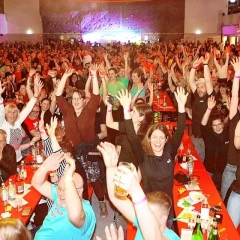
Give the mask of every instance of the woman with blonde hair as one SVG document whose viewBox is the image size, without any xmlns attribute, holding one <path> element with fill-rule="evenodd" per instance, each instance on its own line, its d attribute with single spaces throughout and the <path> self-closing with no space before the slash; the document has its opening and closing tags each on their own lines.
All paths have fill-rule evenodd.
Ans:
<svg viewBox="0 0 240 240">
<path fill-rule="evenodd" d="M 3 240 L 32 240 L 32 237 L 30 232 L 26 227 L 19 219 L 11 218 L 0 219 L 0 239 Z"/>
<path fill-rule="evenodd" d="M 22 140 L 22 134 L 21 125 L 22 123 L 26 118 L 32 110 L 37 100 L 37 98 L 42 87 L 43 86 L 40 80 L 39 81 L 39 76 L 37 75 L 34 80 L 34 95 L 30 100 L 24 109 L 19 113 L 19 111 L 16 105 L 12 103 L 7 104 L 4 108 L 4 105 L 2 95 L 5 90 L 0 83 L 0 128 L 6 131 L 7 135 L 7 143 L 13 146 L 16 152 L 17 162 L 20 162 L 22 158 L 20 145 Z M 30 147 L 31 145 L 27 146 Z"/>
</svg>

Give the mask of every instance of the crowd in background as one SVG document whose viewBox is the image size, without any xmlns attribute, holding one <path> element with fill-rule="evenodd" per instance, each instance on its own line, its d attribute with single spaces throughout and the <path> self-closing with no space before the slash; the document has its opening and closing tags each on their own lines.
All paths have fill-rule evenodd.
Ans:
<svg viewBox="0 0 240 240">
<path fill-rule="evenodd" d="M 64 223 L 71 221 L 66 230 L 73 230 L 73 234 L 91 237 L 96 221 L 88 200 L 87 188 L 90 183 L 99 201 L 100 213 L 101 217 L 107 217 L 106 196 L 103 183 L 107 182 L 109 198 L 116 208 L 115 217 L 121 214 L 141 230 L 137 234 L 137 239 L 155 239 L 159 236 L 171 236 L 175 239 L 179 239 L 171 229 L 174 215 L 172 205 L 172 197 L 174 160 L 182 139 L 186 119 L 192 120 L 192 132 L 191 139 L 200 157 L 227 206 L 230 215 L 236 227 L 240 222 L 240 214 L 234 206 L 239 206 L 240 183 L 238 170 L 239 158 L 238 144 L 239 109 L 240 47 L 228 43 L 204 42 L 186 42 L 176 41 L 134 44 L 135 43 L 123 43 L 102 44 L 79 41 L 59 41 L 49 40 L 43 43 L 0 43 L 0 129 L 0 137 L 6 142 L 0 148 L 2 160 L 0 166 L 4 180 L 16 172 L 16 167 L 29 153 L 33 145 L 42 140 L 47 159 L 35 174 L 32 184 L 43 195 L 50 199 L 45 208 L 46 219 L 40 221 L 41 228 L 37 232 L 35 240 L 45 236 L 52 215 L 57 213 L 51 209 L 61 207 L 67 209 L 68 220 L 64 219 Z M 170 117 L 171 121 L 177 121 L 177 131 L 172 135 L 164 124 L 158 123 L 153 124 L 153 99 L 165 90 L 178 110 Z M 113 181 L 117 182 L 119 172 L 124 170 L 117 166 L 119 162 L 132 162 L 135 172 L 126 172 L 126 180 L 120 183 L 129 191 L 133 201 L 122 201 L 113 196 Z M 143 220 L 147 215 L 154 231 L 147 230 Z M 52 185 L 43 178 L 51 171 Z M 69 200 L 66 196 L 70 194 L 75 197 L 75 201 Z M 66 191 L 65 184 L 76 183 Z M 72 207 L 79 210 L 79 215 L 73 214 Z M 138 184 L 143 181 L 143 190 Z M 59 186 L 65 190 L 59 192 Z M 56 165 L 51 164 L 56 159 Z M 143 204 L 144 208 L 138 209 Z"/>
</svg>

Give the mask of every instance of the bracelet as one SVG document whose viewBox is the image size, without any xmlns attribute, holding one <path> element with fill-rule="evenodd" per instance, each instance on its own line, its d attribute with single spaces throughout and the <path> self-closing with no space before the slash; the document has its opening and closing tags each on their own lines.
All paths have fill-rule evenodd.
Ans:
<svg viewBox="0 0 240 240">
<path fill-rule="evenodd" d="M 0 105 L 3 105 L 3 101 L 1 104 L 0 102 Z"/>
<path fill-rule="evenodd" d="M 124 112 L 131 112 L 131 110 L 129 108 L 128 110 L 124 110 Z"/>
<path fill-rule="evenodd" d="M 133 203 L 134 206 L 138 205 L 146 201 L 147 199 L 147 197 L 145 195 L 144 198 L 141 199 L 141 200 L 134 202 Z"/>
<path fill-rule="evenodd" d="M 196 69 L 196 67 L 192 67 L 192 69 Z"/>
<path fill-rule="evenodd" d="M 213 109 L 211 108 L 206 108 L 211 111 Z"/>
<path fill-rule="evenodd" d="M 45 130 L 40 130 L 40 134 L 45 134 Z"/>
<path fill-rule="evenodd" d="M 92 74 L 92 77 L 96 77 L 98 75 L 96 74 Z"/>
<path fill-rule="evenodd" d="M 112 110 L 107 110 L 107 112 L 112 112 Z"/>
<path fill-rule="evenodd" d="M 73 181 L 73 177 L 71 176 L 66 175 L 64 180 L 66 181 L 64 182 L 68 182 Z"/>
<path fill-rule="evenodd" d="M 30 142 L 28 144 L 29 148 L 31 146 L 33 146 L 33 144 L 34 143 Z"/>
<path fill-rule="evenodd" d="M 240 80 L 240 76 L 234 76 L 234 78 L 239 78 Z"/>
<path fill-rule="evenodd" d="M 205 63 L 205 64 L 202 65 L 209 65 Z"/>
</svg>

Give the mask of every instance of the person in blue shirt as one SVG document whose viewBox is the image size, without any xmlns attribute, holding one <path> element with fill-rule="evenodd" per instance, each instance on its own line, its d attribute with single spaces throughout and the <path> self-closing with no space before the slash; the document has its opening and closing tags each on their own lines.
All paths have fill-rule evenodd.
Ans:
<svg viewBox="0 0 240 240">
<path fill-rule="evenodd" d="M 65 240 L 65 239 L 72 240 L 78 239 L 87 240 L 91 239 L 96 223 L 96 217 L 90 203 L 82 198 L 83 186 L 83 178 L 77 173 L 75 173 L 75 160 L 68 155 L 63 153 L 54 153 L 47 158 L 35 173 L 32 179 L 32 186 L 43 195 L 53 201 L 52 207 L 45 218 L 41 227 L 37 232 L 34 238 L 36 240 L 48 240 L 52 239 Z M 60 180 L 57 187 L 46 180 L 46 177 L 49 172 L 57 170 L 64 159 L 67 163 L 64 176 Z"/>
<path fill-rule="evenodd" d="M 171 198 L 166 193 L 159 191 L 151 192 L 145 195 L 140 185 L 136 169 L 132 163 L 132 170 L 123 166 L 117 166 L 118 160 L 118 155 L 114 145 L 108 142 L 100 143 L 97 148 L 101 153 L 104 159 L 104 162 L 106 166 L 108 194 L 111 201 L 120 212 L 131 222 L 137 227 L 137 232 L 134 240 L 142 240 L 146 239 L 157 240 L 165 240 L 169 239 L 174 240 L 181 240 L 173 230 L 167 228 L 167 223 L 168 215 L 172 205 Z M 126 197 L 124 200 L 116 197 L 114 190 L 114 186 L 119 186 L 128 192 L 132 200 Z"/>
</svg>

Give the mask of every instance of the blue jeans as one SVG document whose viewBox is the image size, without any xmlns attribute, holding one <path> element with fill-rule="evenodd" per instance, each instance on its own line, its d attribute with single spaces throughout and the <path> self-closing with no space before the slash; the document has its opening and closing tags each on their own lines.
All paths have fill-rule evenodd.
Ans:
<svg viewBox="0 0 240 240">
<path fill-rule="evenodd" d="M 203 138 L 196 138 L 193 136 L 191 136 L 191 140 L 194 145 L 197 152 L 202 162 L 204 162 L 205 156 L 205 144 L 203 140 Z"/>
<path fill-rule="evenodd" d="M 232 183 L 236 178 L 236 174 L 237 166 L 229 164 L 227 164 L 224 170 L 222 177 L 221 194 L 222 199 L 224 200 L 226 196 L 226 194 L 229 188 Z"/>
<path fill-rule="evenodd" d="M 239 212 L 240 206 L 240 194 L 236 193 L 237 192 L 232 191 L 228 200 L 227 209 L 230 216 L 236 228 L 237 228 L 240 223 L 240 210 Z"/>
</svg>

